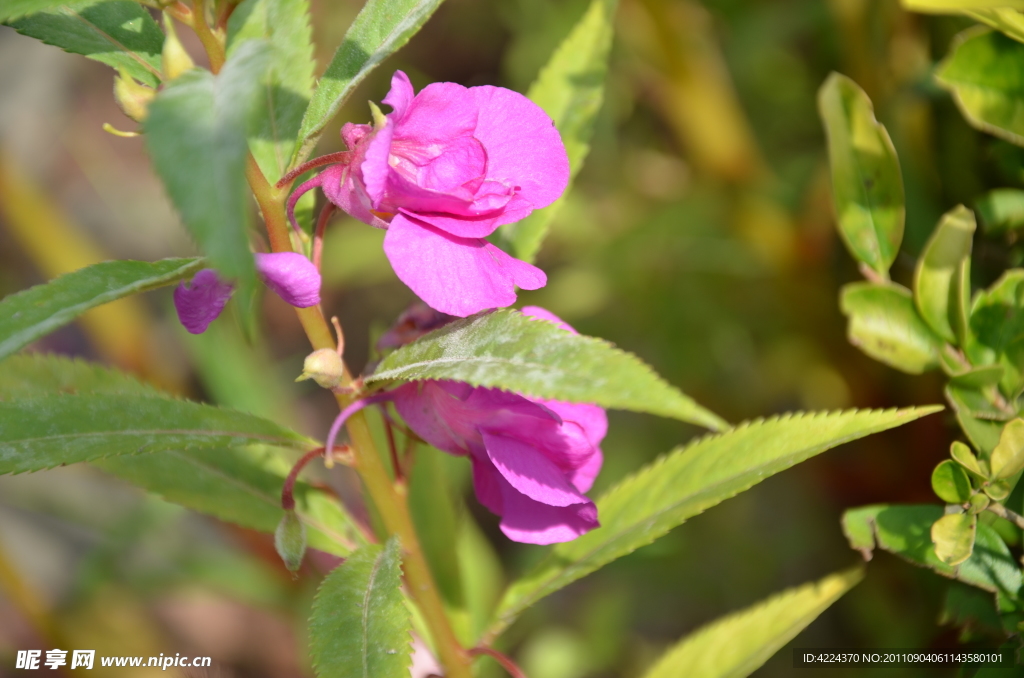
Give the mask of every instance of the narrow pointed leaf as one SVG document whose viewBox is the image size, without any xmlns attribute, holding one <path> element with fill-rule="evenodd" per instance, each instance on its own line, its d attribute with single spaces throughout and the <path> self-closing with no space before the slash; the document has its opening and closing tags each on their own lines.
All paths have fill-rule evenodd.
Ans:
<svg viewBox="0 0 1024 678">
<path fill-rule="evenodd" d="M 324 128 L 337 113 L 358 84 L 385 59 L 404 45 L 423 26 L 443 0 L 368 0 L 357 16 L 317 85 L 301 123 L 298 147 L 291 166 L 299 164 L 312 152 Z"/>
<path fill-rule="evenodd" d="M 907 10 L 916 12 L 942 14 L 955 14 L 981 10 L 989 10 L 997 8 L 1009 8 L 1024 9 L 1024 1 L 1020 0 L 902 0 L 901 5 Z"/>
<path fill-rule="evenodd" d="M 245 0 L 234 9 L 228 24 L 228 57 L 247 39 L 262 39 L 269 45 L 272 54 L 269 73 L 263 84 L 267 108 L 249 137 L 249 147 L 261 170 L 271 183 L 275 183 L 284 173 L 295 150 L 300 124 L 312 94 L 315 67 L 309 11 L 309 0 Z"/>
<path fill-rule="evenodd" d="M 118 69 L 124 69 L 136 79 L 150 86 L 159 85 L 161 78 L 161 54 L 165 35 L 144 6 L 127 0 L 75 0 L 59 2 L 44 0 L 7 0 L 0 4 L 0 22 L 8 22 L 18 32 L 69 52 L 82 55 Z"/>
<path fill-rule="evenodd" d="M 145 125 L 146 144 L 154 165 L 183 221 L 200 248 L 208 255 L 209 264 L 225 278 L 236 282 L 241 307 L 248 316 L 256 284 L 255 269 L 247 235 L 251 205 L 244 173 L 247 151 L 246 135 L 258 105 L 269 56 L 266 42 L 251 40 L 238 47 L 217 76 L 198 69 L 187 72 L 163 89 L 151 103 Z"/>
<path fill-rule="evenodd" d="M 986 29 L 975 28 L 962 32 L 954 41 L 950 53 L 937 70 L 936 78 L 940 85 L 950 90 L 963 115 L 972 126 L 1018 145 L 1024 144 L 1024 45 L 1002 33 Z"/>
<path fill-rule="evenodd" d="M 270 448 L 255 446 L 251 448 L 180 449 L 101 459 L 92 464 L 169 501 L 247 528 L 272 533 L 281 517 L 281 489 L 291 464 Z M 119 393 L 158 398 L 158 391 L 128 374 L 83 361 L 53 355 L 23 354 L 14 356 L 0 364 L 0 401 L 29 398 L 51 394 Z M 344 556 L 366 541 L 354 521 L 337 500 L 299 481 L 294 489 L 298 515 L 308 528 L 310 545 L 314 548 Z"/>
<path fill-rule="evenodd" d="M 0 360 L 73 320 L 91 308 L 137 293 L 176 283 L 191 276 L 201 268 L 202 260 L 191 258 L 179 259 L 166 259 L 155 262 L 112 261 L 96 264 L 64 275 L 51 281 L 8 296 L 0 300 Z"/>
<path fill-rule="evenodd" d="M 651 368 L 636 357 L 600 339 L 568 333 L 551 323 L 532 319 L 514 310 L 501 310 L 455 321 L 393 352 L 382 361 L 375 373 L 366 379 L 367 384 L 379 384 L 396 380 L 446 379 L 466 382 L 476 386 L 494 387 L 547 399 L 592 403 L 603 407 L 639 411 L 675 418 L 718 430 L 728 426 L 724 421 L 660 378 Z"/>
<path fill-rule="evenodd" d="M 871 102 L 865 93 L 851 79 L 833 72 L 819 90 L 818 105 L 827 135 L 836 215 L 840 234 L 854 258 L 873 269 L 884 278 L 888 278 L 888 270 L 897 256 L 903 235 L 905 216 L 904 188 L 897 156 L 887 131 L 875 118 Z"/>
<path fill-rule="evenodd" d="M 93 394 L 71 395 L 60 394 L 0 402 L 0 474 L 42 470 L 56 466 L 122 455 L 165 450 L 207 447 L 227 447 L 257 443 L 308 449 L 313 441 L 271 422 L 248 414 L 170 398 L 119 394 Z"/>
<path fill-rule="evenodd" d="M 856 567 L 808 584 L 782 592 L 756 605 L 721 618 L 695 631 L 666 652 L 643 678 L 741 678 L 751 674 L 813 621 L 832 604 L 863 579 L 863 567 Z"/>
<path fill-rule="evenodd" d="M 597 117 L 602 105 L 613 34 L 613 22 L 618 0 L 591 0 L 588 9 L 559 46 L 529 89 L 527 96 L 547 112 L 559 130 L 569 158 L 571 174 L 566 193 L 571 189 L 573 178 L 577 175 L 587 156 Z M 517 258 L 530 262 L 534 260 L 552 221 L 562 205 L 564 195 L 558 201 L 521 221 L 502 227 L 502 237 Z"/>
<path fill-rule="evenodd" d="M 708 436 L 665 456 L 609 490 L 596 502 L 601 526 L 573 541 L 557 545 L 546 558 L 507 590 L 488 638 L 496 636 L 524 610 L 538 600 L 622 556 L 654 541 L 691 517 L 808 458 L 843 443 L 906 423 L 940 410 L 939 406 L 898 410 L 852 411 L 829 413 L 801 413 L 746 423 L 720 434 Z"/>
<path fill-rule="evenodd" d="M 364 546 L 331 572 L 322 582 L 313 605 L 309 628 L 312 662 L 319 678 L 403 678 L 409 675 L 411 648 L 411 628 L 409 616 L 400 590 L 401 578 L 400 548 L 396 537 L 392 537 L 384 547 L 373 545 Z"/>
<path fill-rule="evenodd" d="M 931 526 L 943 516 L 943 507 L 935 505 L 871 505 L 847 511 L 843 517 L 843 529 L 852 547 L 860 551 L 866 559 L 871 559 L 873 549 L 880 548 L 896 555 L 916 565 L 929 568 L 944 576 L 955 579 L 1010 599 L 1017 599 L 1020 593 L 1022 579 L 1019 567 L 1006 545 L 992 528 L 984 524 L 978 524 L 972 555 L 956 568 L 943 562 L 937 556 L 931 538 Z"/>
<path fill-rule="evenodd" d="M 849 318 L 848 333 L 849 341 L 871 357 L 899 370 L 913 374 L 918 374 L 938 366 L 943 342 L 922 319 L 915 307 L 909 291 L 895 284 L 851 283 L 842 288 L 840 300 L 841 311 Z"/>
<path fill-rule="evenodd" d="M 921 315 L 936 333 L 949 342 L 963 341 L 967 322 L 966 314 L 968 298 L 964 298 L 957 272 L 965 260 L 969 262 L 976 225 L 973 213 L 962 205 L 946 213 L 941 219 L 918 261 L 914 279 L 914 300 Z"/>
</svg>

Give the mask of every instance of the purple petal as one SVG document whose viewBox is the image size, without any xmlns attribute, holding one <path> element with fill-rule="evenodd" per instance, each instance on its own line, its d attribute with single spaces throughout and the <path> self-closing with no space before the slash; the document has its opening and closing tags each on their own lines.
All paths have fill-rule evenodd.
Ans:
<svg viewBox="0 0 1024 678">
<path fill-rule="evenodd" d="M 410 382 L 395 390 L 393 402 L 399 414 L 408 426 L 421 438 L 433 447 L 455 455 L 465 455 L 469 453 L 465 430 L 456 432 L 447 421 L 452 418 L 455 424 L 459 423 L 459 416 L 451 411 L 455 408 L 454 400 L 459 400 L 458 392 L 444 386 L 447 382 L 425 381 L 423 382 Z M 463 384 L 466 390 L 472 388 L 467 384 Z"/>
<path fill-rule="evenodd" d="M 555 507 L 534 501 L 516 491 L 505 483 L 502 487 L 503 508 L 504 513 L 499 527 L 507 537 L 515 542 L 543 545 L 570 541 L 600 526 L 597 516 L 596 506 L 591 502 L 561 507 Z"/>
<path fill-rule="evenodd" d="M 519 187 L 518 195 L 530 203 L 532 208 L 541 208 L 555 201 L 565 190 L 569 177 L 569 161 L 560 136 L 551 119 L 541 108 L 521 94 L 507 89 L 490 86 L 470 88 L 479 106 L 479 116 L 474 136 L 483 143 L 488 155 L 487 179 L 506 183 Z"/>
<path fill-rule="evenodd" d="M 269 287 L 290 305 L 301 308 L 316 306 L 320 303 L 320 295 L 321 277 L 315 266 L 303 255 L 293 252 L 279 252 L 281 253 L 255 254 L 256 270 L 265 283 Z"/>
<path fill-rule="evenodd" d="M 455 83 L 442 82 L 430 84 L 419 92 L 411 102 L 404 116 L 396 122 L 395 141 L 407 145 L 443 147 L 459 137 L 475 136 L 474 131 L 478 125 L 478 104 L 471 90 Z M 397 110 L 388 117 L 398 114 Z"/>
<path fill-rule="evenodd" d="M 603 465 L 603 454 L 600 448 L 595 448 L 594 452 L 583 466 L 573 471 L 569 472 L 569 477 L 570 481 L 577 490 L 582 493 L 586 493 L 592 488 L 593 484 Z"/>
<path fill-rule="evenodd" d="M 375 209 L 380 207 L 392 170 L 389 164 L 394 128 L 393 120 L 387 119 L 383 127 L 376 130 L 366 149 L 364 158 L 360 166 L 360 170 L 367 193 Z"/>
<path fill-rule="evenodd" d="M 552 410 L 567 423 L 573 423 L 579 426 L 585 433 L 587 439 L 593 446 L 598 446 L 606 435 L 608 426 L 606 413 L 604 409 L 596 405 L 579 403 L 573 403 L 536 399 L 531 400 Z"/>
<path fill-rule="evenodd" d="M 485 431 L 482 435 L 488 457 L 505 480 L 519 492 L 538 502 L 553 506 L 566 506 L 590 501 L 569 482 L 564 472 L 545 456 L 528 444 L 504 436 L 491 434 Z"/>
<path fill-rule="evenodd" d="M 400 214 L 392 220 L 384 240 L 384 250 L 397 276 L 431 307 L 443 313 L 464 317 L 485 309 L 508 306 L 515 302 L 515 285 L 527 289 L 535 289 L 545 285 L 546 277 L 538 268 L 513 258 L 482 239 L 458 238 Z"/>
<path fill-rule="evenodd" d="M 500 516 L 504 513 L 501 485 L 504 481 L 489 459 L 484 455 L 473 455 L 471 458 L 474 489 L 478 501 L 496 515 Z"/>
<path fill-rule="evenodd" d="M 407 75 L 402 71 L 398 70 L 393 74 L 391 82 L 391 88 L 387 95 L 381 102 L 392 107 L 393 111 L 392 115 L 397 120 L 404 118 L 414 97 L 414 89 Z"/>
<path fill-rule="evenodd" d="M 181 324 L 192 334 L 201 334 L 207 329 L 210 323 L 218 317 L 223 310 L 233 291 L 233 286 L 229 283 L 222 281 L 213 269 L 205 269 L 198 272 L 187 286 L 184 282 L 180 283 L 173 293 L 174 304 Z"/>
<path fill-rule="evenodd" d="M 389 225 L 371 211 L 372 206 L 368 195 L 359 183 L 354 181 L 351 167 L 339 164 L 326 169 L 316 178 L 322 186 L 325 197 L 338 207 L 351 216 L 363 222 L 378 228 L 386 229 Z"/>
</svg>

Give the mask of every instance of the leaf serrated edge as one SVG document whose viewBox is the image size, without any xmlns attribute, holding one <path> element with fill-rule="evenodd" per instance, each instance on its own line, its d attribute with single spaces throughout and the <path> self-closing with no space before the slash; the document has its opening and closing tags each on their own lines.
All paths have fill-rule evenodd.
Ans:
<svg viewBox="0 0 1024 678">
<path fill-rule="evenodd" d="M 150 395 L 174 397 L 139 379 L 135 375 L 102 365 L 85 359 L 79 356 L 65 356 L 60 354 L 39 352 L 28 352 L 26 353 L 14 354 L 0 361 L 0 380 L 5 368 L 19 362 L 30 364 L 46 363 L 55 366 L 66 365 L 74 369 L 84 369 L 89 371 L 94 375 L 110 375 L 127 382 L 132 386 L 126 390 L 117 387 L 111 388 L 80 390 L 76 390 L 72 392 L 60 390 L 43 393 L 36 397 L 46 397 L 52 395 L 116 394 L 121 395 Z M 0 402 L 7 402 L 1 394 Z M 138 388 L 135 392 L 130 388 Z"/>
</svg>

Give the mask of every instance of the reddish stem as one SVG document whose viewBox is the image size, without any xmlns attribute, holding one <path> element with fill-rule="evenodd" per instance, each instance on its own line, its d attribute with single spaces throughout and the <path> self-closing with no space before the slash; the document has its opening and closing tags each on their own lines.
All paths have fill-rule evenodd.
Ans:
<svg viewBox="0 0 1024 678">
<path fill-rule="evenodd" d="M 289 184 L 298 176 L 312 169 L 330 164 L 339 163 L 347 163 L 351 156 L 351 152 L 347 151 L 343 151 L 325 155 L 306 162 L 285 174 L 276 184 L 276 188 L 280 189 Z"/>
<path fill-rule="evenodd" d="M 312 260 L 317 271 L 321 271 L 323 240 L 327 224 L 336 208 L 332 202 L 328 201 L 322 209 L 319 215 L 314 235 L 312 255 Z"/>
<path fill-rule="evenodd" d="M 326 448 L 320 447 L 309 452 L 302 457 L 292 468 L 283 485 L 281 499 L 282 508 L 287 511 L 294 509 L 295 503 L 293 493 L 295 483 L 299 474 L 304 467 L 313 459 L 324 454 Z"/>
<path fill-rule="evenodd" d="M 390 417 L 386 415 L 386 403 L 381 409 L 385 411 L 384 418 L 385 431 L 390 454 L 395 476 L 396 483 L 403 481 L 403 473 L 397 450 L 393 428 Z"/>
<path fill-rule="evenodd" d="M 503 666 L 512 678 L 526 678 L 525 674 L 512 659 L 500 652 L 489 647 L 483 646 L 479 646 L 469 650 L 468 654 L 473 657 L 484 655 L 490 656 Z"/>
</svg>

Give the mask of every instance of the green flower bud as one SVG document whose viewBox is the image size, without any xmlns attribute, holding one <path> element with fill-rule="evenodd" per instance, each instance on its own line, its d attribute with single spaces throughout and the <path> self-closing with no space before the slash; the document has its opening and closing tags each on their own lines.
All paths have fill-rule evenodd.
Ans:
<svg viewBox="0 0 1024 678">
<path fill-rule="evenodd" d="M 114 95 L 116 103 L 125 115 L 138 122 L 142 122 L 147 116 L 149 103 L 155 96 L 155 90 L 145 85 L 138 83 L 129 75 L 125 69 L 120 69 L 119 75 L 115 76 L 114 87 Z"/>
<path fill-rule="evenodd" d="M 304 362 L 303 372 L 295 381 L 312 379 L 323 388 L 331 389 L 339 386 L 344 374 L 344 367 L 341 357 L 333 350 L 324 348 L 315 351 L 307 356 Z"/>
<path fill-rule="evenodd" d="M 275 548 L 289 571 L 294 573 L 298 571 L 301 565 L 306 548 L 306 533 L 305 526 L 300 520 L 294 510 L 286 510 L 275 532 Z"/>
<path fill-rule="evenodd" d="M 162 51 L 162 62 L 165 81 L 170 81 L 175 79 L 185 72 L 195 67 L 194 62 L 182 45 L 176 34 L 173 22 L 169 15 L 164 14 L 164 22 L 166 33 Z"/>
</svg>

